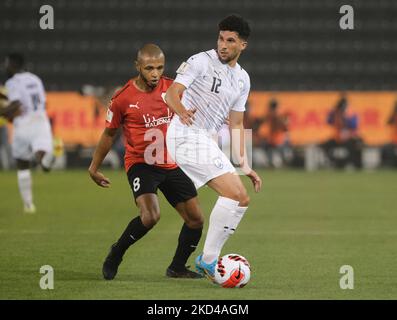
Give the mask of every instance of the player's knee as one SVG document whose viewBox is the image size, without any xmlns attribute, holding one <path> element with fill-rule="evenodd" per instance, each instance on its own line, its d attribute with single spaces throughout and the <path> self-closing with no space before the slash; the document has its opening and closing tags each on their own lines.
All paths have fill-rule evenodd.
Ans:
<svg viewBox="0 0 397 320">
<path fill-rule="evenodd" d="M 249 205 L 250 199 L 246 191 L 244 190 L 239 189 L 239 190 L 236 189 L 230 197 L 232 199 L 239 202 L 239 206 L 242 207 L 246 207 Z"/>
<path fill-rule="evenodd" d="M 238 194 L 236 199 L 235 200 L 239 202 L 239 206 L 242 207 L 247 207 L 249 205 L 250 199 L 248 195 L 245 191 L 240 191 Z"/>
<path fill-rule="evenodd" d="M 43 151 L 37 151 L 35 154 L 36 160 L 38 163 L 42 163 L 41 162 L 45 154 L 45 152 Z"/>
<path fill-rule="evenodd" d="M 153 209 L 151 210 L 142 210 L 140 215 L 143 225 L 147 227 L 147 228 L 151 228 L 157 224 L 160 219 L 160 212 L 157 210 Z"/>
<path fill-rule="evenodd" d="M 198 229 L 203 227 L 204 223 L 204 216 L 200 214 L 201 215 L 196 215 L 192 217 L 188 217 L 185 222 L 188 227 L 192 229 Z"/>
<path fill-rule="evenodd" d="M 250 200 L 250 198 L 247 193 L 242 193 L 239 199 L 239 206 L 242 207 L 248 207 Z"/>
</svg>

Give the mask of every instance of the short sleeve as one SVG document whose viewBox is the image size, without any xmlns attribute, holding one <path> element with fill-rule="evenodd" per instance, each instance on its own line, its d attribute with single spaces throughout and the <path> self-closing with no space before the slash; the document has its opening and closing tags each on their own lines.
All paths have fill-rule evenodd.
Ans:
<svg viewBox="0 0 397 320">
<path fill-rule="evenodd" d="M 46 94 L 44 86 L 42 81 L 39 79 L 40 94 L 41 98 L 40 101 L 42 101 L 45 106 L 46 100 Z"/>
<path fill-rule="evenodd" d="M 14 101 L 21 100 L 21 95 L 17 82 L 13 81 L 7 81 L 5 85 L 7 90 L 7 95 L 8 99 L 10 102 Z"/>
<path fill-rule="evenodd" d="M 237 99 L 236 103 L 233 105 L 232 110 L 235 111 L 240 112 L 244 112 L 245 110 L 245 105 L 246 105 L 250 90 L 250 80 L 248 75 L 247 74 L 246 80 L 243 82 L 242 83 L 244 87 L 243 88 L 240 95 Z"/>
<path fill-rule="evenodd" d="M 197 54 L 189 58 L 186 63 L 184 61 L 176 71 L 177 75 L 176 79 L 173 81 L 183 85 L 187 88 L 194 82 L 196 78 L 202 75 L 205 71 L 205 66 L 207 65 L 202 53 L 201 54 Z"/>
<path fill-rule="evenodd" d="M 122 115 L 122 111 L 119 105 L 116 100 L 112 99 L 106 113 L 106 127 L 111 129 L 115 129 L 119 127 L 120 127 L 122 120 L 123 116 Z"/>
</svg>

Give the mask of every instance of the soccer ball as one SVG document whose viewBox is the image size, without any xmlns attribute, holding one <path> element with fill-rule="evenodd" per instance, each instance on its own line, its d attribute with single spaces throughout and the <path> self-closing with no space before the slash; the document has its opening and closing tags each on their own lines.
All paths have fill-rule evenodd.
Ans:
<svg viewBox="0 0 397 320">
<path fill-rule="evenodd" d="M 220 258 L 217 263 L 215 270 L 214 282 L 225 288 L 232 288 L 236 287 L 241 288 L 247 284 L 250 279 L 250 274 L 251 272 L 250 265 L 247 259 L 242 256 L 238 254 L 227 254 Z"/>
</svg>

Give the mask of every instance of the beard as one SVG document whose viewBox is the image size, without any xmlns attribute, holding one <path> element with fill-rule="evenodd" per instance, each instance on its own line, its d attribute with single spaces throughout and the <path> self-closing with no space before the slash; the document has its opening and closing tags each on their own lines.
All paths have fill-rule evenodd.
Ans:
<svg viewBox="0 0 397 320">
<path fill-rule="evenodd" d="M 143 76 L 142 72 L 140 75 L 140 76 L 144 82 L 148 87 L 152 89 L 156 88 L 157 84 L 154 84 Z"/>
<path fill-rule="evenodd" d="M 222 59 L 220 55 L 219 56 L 219 52 L 218 54 L 219 60 L 224 64 L 226 64 L 235 59 L 238 55 L 237 53 L 233 54 L 230 56 L 224 59 Z"/>
</svg>

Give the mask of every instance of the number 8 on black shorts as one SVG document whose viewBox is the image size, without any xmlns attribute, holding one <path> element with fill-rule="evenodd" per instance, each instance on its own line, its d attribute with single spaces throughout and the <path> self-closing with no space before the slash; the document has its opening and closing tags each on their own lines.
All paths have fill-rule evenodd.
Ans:
<svg viewBox="0 0 397 320">
<path fill-rule="evenodd" d="M 128 171 L 128 180 L 135 199 L 143 194 L 149 193 L 153 193 L 157 194 L 157 189 L 160 189 L 170 204 L 174 207 L 179 203 L 186 201 L 197 196 L 197 192 L 193 183 L 190 179 L 179 167 L 174 169 L 169 170 L 144 163 L 139 163 L 133 165 Z"/>
</svg>

